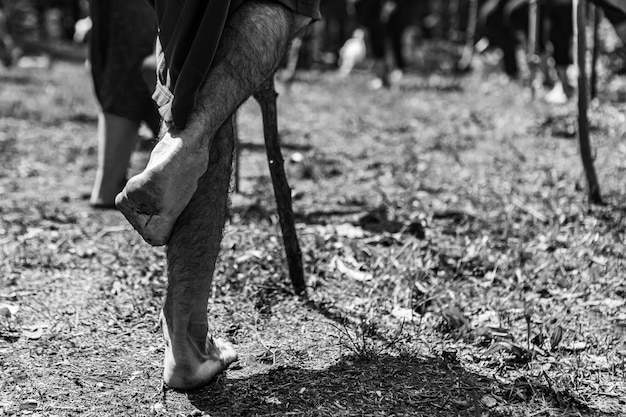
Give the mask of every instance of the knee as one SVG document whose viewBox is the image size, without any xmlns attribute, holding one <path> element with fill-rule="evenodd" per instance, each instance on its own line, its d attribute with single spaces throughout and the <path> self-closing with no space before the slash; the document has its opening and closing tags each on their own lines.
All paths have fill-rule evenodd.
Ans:
<svg viewBox="0 0 626 417">
<path fill-rule="evenodd" d="M 292 38 L 300 34 L 312 21 L 310 17 L 299 14 L 288 8 L 280 3 L 266 0 L 259 0 L 252 2 L 248 2 L 248 7 L 252 9 L 251 12 L 261 20 L 272 23 L 276 29 L 279 29 L 287 38 Z"/>
<path fill-rule="evenodd" d="M 291 38 L 306 26 L 309 18 L 297 14 L 277 3 L 263 0 L 245 2 L 227 21 L 227 27 L 234 37 L 222 39 L 223 47 L 218 50 L 216 60 L 225 62 L 231 67 L 228 71 L 237 78 L 249 79 L 251 72 L 264 72 L 275 69 L 282 59 L 287 50 Z M 232 53 L 232 49 L 228 42 L 233 42 L 245 48 L 245 58 Z"/>
</svg>

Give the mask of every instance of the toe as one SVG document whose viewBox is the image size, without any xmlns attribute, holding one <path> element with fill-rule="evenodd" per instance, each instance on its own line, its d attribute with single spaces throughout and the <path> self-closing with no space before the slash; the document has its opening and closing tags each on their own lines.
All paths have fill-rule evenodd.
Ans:
<svg viewBox="0 0 626 417">
<path fill-rule="evenodd" d="M 232 344 L 221 339 L 213 339 L 212 344 L 213 342 L 213 351 L 219 359 L 225 369 L 231 364 L 237 360 L 238 356 Z"/>
</svg>

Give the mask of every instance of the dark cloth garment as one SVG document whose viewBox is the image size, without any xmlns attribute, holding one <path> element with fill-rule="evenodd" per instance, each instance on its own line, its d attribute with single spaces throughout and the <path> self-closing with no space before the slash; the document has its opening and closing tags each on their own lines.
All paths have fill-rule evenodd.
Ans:
<svg viewBox="0 0 626 417">
<path fill-rule="evenodd" d="M 405 69 L 406 64 L 402 50 L 402 37 L 405 29 L 412 23 L 412 19 L 416 5 L 413 0 L 395 0 L 396 8 L 389 14 L 387 22 L 382 19 L 383 9 L 387 0 L 358 0 L 355 4 L 356 21 L 367 30 L 368 34 L 369 45 L 373 57 L 377 59 L 384 59 L 386 54 L 386 45 L 389 40 L 391 49 L 396 65 L 400 69 Z"/>
<path fill-rule="evenodd" d="M 492 43 L 502 49 L 505 72 L 514 78 L 518 73 L 518 65 L 516 55 L 516 50 L 520 44 L 519 33 L 528 38 L 529 24 L 529 0 L 489 0 L 481 9 L 479 19 L 479 25 L 485 26 L 482 30 Z M 537 3 L 539 8 L 538 23 L 537 46 L 540 53 L 544 53 L 549 42 L 553 47 L 553 56 L 557 66 L 568 66 L 572 61 L 570 46 L 573 34 L 573 13 L 571 0 L 541 0 Z"/>
<path fill-rule="evenodd" d="M 538 3 L 539 10 L 538 21 L 538 33 L 537 46 L 540 53 L 545 53 L 548 43 L 552 44 L 553 56 L 557 67 L 561 67 L 566 66 L 572 63 L 572 57 L 570 51 L 570 46 L 573 35 L 573 2 L 570 0 L 543 0 Z M 528 37 L 529 25 L 528 21 L 529 15 L 529 0 L 510 0 L 505 8 L 504 14 L 505 24 L 510 25 L 514 30 L 522 33 Z"/>
<path fill-rule="evenodd" d="M 516 32 L 528 36 L 528 22 L 529 0 L 489 0 L 480 8 L 478 33 L 482 36 L 487 36 L 492 43 L 502 48 L 505 70 L 510 76 L 515 76 L 518 71 L 515 53 L 515 49 L 519 43 L 516 38 Z M 556 66 L 564 67 L 572 63 L 571 44 L 573 37 L 573 0 L 539 0 L 539 21 L 538 46 L 540 52 L 544 52 L 549 42 L 552 46 Z M 589 0 L 603 10 L 608 20 L 615 26 L 626 23 L 626 0 Z"/>
<path fill-rule="evenodd" d="M 154 5 L 159 31 L 159 41 L 157 45 L 157 86 L 153 97 L 165 122 L 179 128 L 184 128 L 196 101 L 197 95 L 212 65 L 227 19 L 245 0 L 148 0 Z M 319 0 L 272 0 L 300 14 L 319 19 Z"/>
<path fill-rule="evenodd" d="M 571 48 L 574 30 L 573 21 L 573 0 L 541 0 L 539 4 L 540 19 L 539 34 L 539 47 L 541 52 L 545 51 L 546 43 L 552 44 L 553 56 L 557 67 L 564 67 L 573 63 Z M 528 33 L 528 16 L 529 0 L 510 0 L 505 13 L 505 17 L 514 29 Z M 608 20 L 615 26 L 626 23 L 626 0 L 589 0 L 603 10 Z"/>
<path fill-rule="evenodd" d="M 320 5 L 320 10 L 322 17 L 321 23 L 316 25 L 316 33 L 312 36 L 311 43 L 319 43 L 319 47 L 311 46 L 312 49 L 318 49 L 325 52 L 331 52 L 338 56 L 342 45 L 349 39 L 354 28 L 351 20 L 351 16 L 348 11 L 348 0 L 321 0 Z M 314 60 L 321 59 L 319 56 L 313 58 Z M 313 52 L 314 56 L 317 51 Z"/>
<path fill-rule="evenodd" d="M 386 25 L 393 55 L 396 65 L 398 69 L 405 70 L 407 65 L 403 51 L 403 36 L 407 28 L 419 21 L 417 17 L 418 10 L 418 3 L 413 0 L 395 0 L 396 5 L 396 9 L 392 12 Z"/>
<path fill-rule="evenodd" d="M 355 3 L 356 21 L 367 30 L 368 36 L 368 45 L 374 58 L 379 59 L 384 58 L 385 54 L 386 30 L 385 25 L 381 18 L 384 0 L 360 0 Z"/>
<path fill-rule="evenodd" d="M 498 47 L 502 50 L 504 67 L 506 74 L 513 78 L 517 78 L 519 69 L 516 57 L 516 50 L 518 41 L 510 24 L 505 18 L 505 10 L 508 0 L 489 0 L 480 7 L 478 16 L 476 40 L 484 36 L 488 38 L 490 43 Z"/>
<path fill-rule="evenodd" d="M 93 24 L 90 41 L 90 64 L 95 93 L 103 112 L 113 114 L 137 122 L 145 121 L 156 136 L 159 130 L 160 117 L 156 107 L 151 98 L 151 91 L 143 80 L 141 69 L 143 60 L 154 52 L 157 31 L 154 12 L 144 0 L 113 1 L 105 0 L 91 0 L 89 4 L 91 17 Z"/>
<path fill-rule="evenodd" d="M 553 56 L 556 67 L 566 67 L 574 62 L 570 46 L 573 39 L 574 28 L 573 17 L 573 2 L 568 0 L 549 0 L 546 6 L 545 15 L 546 21 L 544 21 L 543 27 L 548 27 L 548 38 L 553 48 Z"/>
</svg>

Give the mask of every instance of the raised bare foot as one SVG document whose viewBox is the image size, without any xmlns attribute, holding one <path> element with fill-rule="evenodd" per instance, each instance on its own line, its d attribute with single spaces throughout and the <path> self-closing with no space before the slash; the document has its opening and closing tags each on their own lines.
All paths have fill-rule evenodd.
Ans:
<svg viewBox="0 0 626 417">
<path fill-rule="evenodd" d="M 167 133 L 154 147 L 147 165 L 144 171 L 130 179 L 122 191 L 115 199 L 115 205 L 124 215 L 134 228 L 138 231 L 145 241 L 156 247 L 167 243 L 176 220 L 188 204 L 197 188 L 198 180 L 206 170 L 208 162 L 208 146 L 202 146 L 201 141 L 185 140 L 178 135 Z"/>
<path fill-rule="evenodd" d="M 228 368 L 230 364 L 237 360 L 237 354 L 231 344 L 225 341 L 208 336 L 204 350 L 190 342 L 178 347 L 175 353 L 173 347 L 166 336 L 166 346 L 163 377 L 164 383 L 170 388 L 186 391 L 196 389 L 207 385 L 219 374 Z"/>
</svg>

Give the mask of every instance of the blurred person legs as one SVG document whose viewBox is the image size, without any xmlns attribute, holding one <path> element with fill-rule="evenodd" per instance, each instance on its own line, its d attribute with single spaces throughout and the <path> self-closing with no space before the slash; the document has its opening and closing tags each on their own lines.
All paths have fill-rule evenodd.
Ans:
<svg viewBox="0 0 626 417">
<path fill-rule="evenodd" d="M 137 144 L 139 127 L 142 121 L 147 124 L 155 137 L 158 133 L 160 116 L 151 98 L 151 90 L 145 82 L 142 73 L 142 64 L 146 56 L 153 53 L 156 36 L 156 27 L 154 12 L 146 2 L 110 2 L 103 0 L 91 0 L 90 5 L 90 15 L 93 23 L 90 40 L 90 64 L 95 93 L 101 108 L 98 117 L 98 147 L 97 172 L 90 199 L 91 206 L 103 208 L 113 208 L 116 194 L 124 187 L 131 155 Z"/>
<path fill-rule="evenodd" d="M 546 94 L 545 98 L 549 103 L 560 104 L 566 103 L 574 93 L 574 87 L 568 78 L 567 69 L 573 62 L 572 44 L 574 31 L 573 22 L 573 0 L 547 0 L 541 3 L 542 13 L 542 28 L 546 28 L 548 35 L 548 40 L 551 45 L 555 69 L 558 79 L 553 89 Z M 615 0 L 591 0 L 596 6 L 602 8 L 607 18 L 613 26 L 617 34 L 626 45 L 626 2 Z M 542 39 L 542 46 L 546 43 L 546 39 Z"/>
<path fill-rule="evenodd" d="M 568 67 L 573 64 L 573 57 L 571 47 L 574 33 L 573 20 L 573 3 L 569 0 L 550 0 L 546 12 L 546 16 L 549 26 L 549 39 L 552 46 L 555 69 L 557 74 L 558 80 L 551 91 L 546 94 L 545 100 L 550 103 L 559 104 L 564 104 L 572 97 L 575 91 L 574 86 L 570 82 L 567 71 Z"/>
<path fill-rule="evenodd" d="M 373 70 L 376 77 L 369 86 L 374 89 L 390 86 L 390 80 L 389 76 L 390 70 L 386 57 L 386 42 L 387 38 L 386 25 L 383 14 L 385 4 L 387 0 L 360 0 L 355 3 L 356 18 L 357 22 L 367 31 L 367 44 L 371 56 L 374 61 Z"/>
<path fill-rule="evenodd" d="M 373 68 L 376 78 L 370 83 L 370 87 L 375 89 L 383 87 L 390 87 L 393 82 L 399 80 L 406 67 L 406 62 L 403 49 L 403 37 L 406 29 L 411 23 L 413 18 L 416 14 L 417 8 L 415 2 L 408 0 L 358 0 L 355 5 L 356 22 L 367 31 L 367 43 L 371 56 L 374 61 Z"/>
<path fill-rule="evenodd" d="M 404 53 L 404 46 L 406 30 L 414 23 L 418 21 L 417 15 L 418 9 L 414 1 L 410 0 L 394 0 L 396 6 L 388 9 L 389 14 L 386 24 L 388 39 L 388 43 L 394 62 L 395 67 L 390 74 L 390 81 L 394 83 L 400 80 L 407 68 L 407 62 Z"/>
<path fill-rule="evenodd" d="M 517 79 L 519 75 L 519 68 L 517 60 L 517 50 L 519 43 L 514 33 L 514 28 L 506 22 L 505 15 L 505 8 L 507 5 L 507 0 L 489 0 L 479 8 L 477 31 L 477 40 L 484 36 L 489 40 L 489 44 L 501 49 L 502 53 L 502 60 L 505 72 L 511 79 Z"/>
<path fill-rule="evenodd" d="M 554 71 L 557 75 L 558 80 L 554 84 L 552 90 L 546 94 L 545 98 L 548 102 L 561 104 L 567 102 L 573 91 L 573 88 L 567 77 L 567 68 L 572 64 L 571 45 L 573 34 L 573 12 L 571 0 L 546 0 L 539 3 L 537 43 L 537 52 L 541 58 L 539 65 L 543 65 L 542 70 L 544 74 L 544 85 L 551 85 L 550 69 L 547 64 L 548 54 L 551 50 L 554 63 Z M 529 0 L 509 0 L 504 9 L 504 15 L 505 23 L 512 28 L 520 39 L 519 43 L 527 43 L 529 38 Z"/>
<path fill-rule="evenodd" d="M 320 62 L 325 62 L 327 65 L 334 57 L 334 64 L 338 64 L 338 59 L 340 50 L 346 41 L 351 37 L 355 27 L 353 8 L 348 0 L 321 0 L 320 4 L 320 8 L 323 19 L 313 25 L 314 30 L 317 31 L 318 47 L 315 51 L 317 55 L 315 58 Z"/>
</svg>

